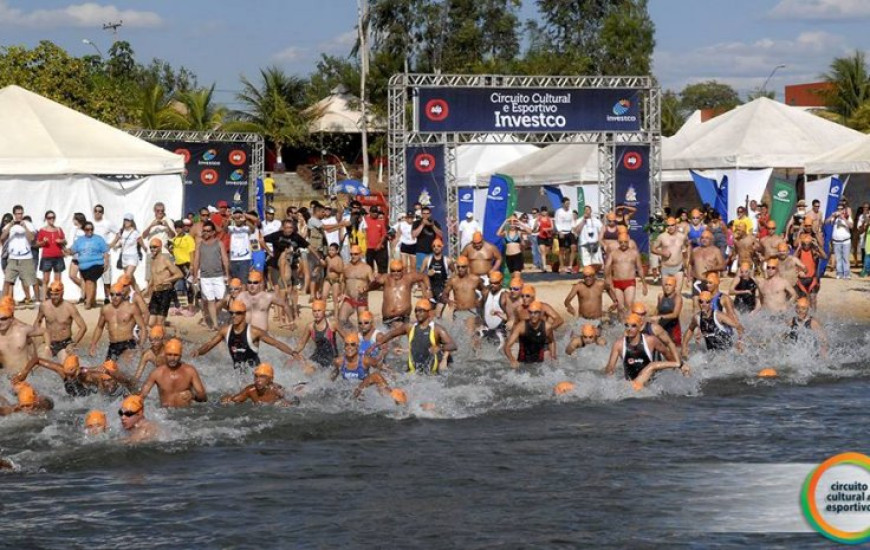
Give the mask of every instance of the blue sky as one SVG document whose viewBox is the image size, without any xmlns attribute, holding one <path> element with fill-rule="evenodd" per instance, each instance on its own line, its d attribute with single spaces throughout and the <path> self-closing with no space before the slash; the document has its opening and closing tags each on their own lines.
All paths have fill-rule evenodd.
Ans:
<svg viewBox="0 0 870 550">
<path fill-rule="evenodd" d="M 19 44 L 31 46 L 43 39 L 51 40 L 78 56 L 95 52 L 81 39 L 91 39 L 104 54 L 112 43 L 112 33 L 101 29 L 103 23 L 124 20 L 118 36 L 132 44 L 139 61 L 159 57 L 194 70 L 202 84 L 217 83 L 219 101 L 232 104 L 241 73 L 255 78 L 260 67 L 275 64 L 295 74 L 306 75 L 312 71 L 321 51 L 345 56 L 354 41 L 357 12 L 357 0 L 250 0 L 246 2 L 225 2 L 217 0 L 79 1 L 49 0 L 0 0 L 0 46 Z M 784 64 L 766 87 L 782 99 L 784 84 L 816 81 L 834 57 L 870 48 L 870 0 L 650 0 L 650 12 L 657 28 L 653 70 L 663 87 L 678 90 L 692 82 L 714 79 L 729 83 L 744 94 L 761 85 L 775 66 Z M 522 18 L 535 16 L 534 1 L 524 0 Z"/>
</svg>

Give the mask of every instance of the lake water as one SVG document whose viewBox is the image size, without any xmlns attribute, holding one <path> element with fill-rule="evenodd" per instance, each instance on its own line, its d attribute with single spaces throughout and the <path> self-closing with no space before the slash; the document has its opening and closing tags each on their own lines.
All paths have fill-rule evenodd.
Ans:
<svg viewBox="0 0 870 550">
<path fill-rule="evenodd" d="M 350 383 L 330 382 L 322 372 L 308 382 L 297 408 L 217 406 L 216 397 L 249 383 L 223 364 L 218 350 L 198 362 L 212 402 L 181 411 L 158 410 L 150 400 L 147 415 L 162 425 L 162 440 L 132 448 L 119 442 L 118 404 L 97 396 L 73 401 L 63 397 L 56 376 L 37 370 L 33 386 L 56 399 L 56 410 L 47 416 L 0 418 L 0 444 L 19 469 L 0 476 L 0 548 L 116 547 L 126 543 L 138 548 L 242 547 L 517 548 L 568 547 L 601 548 L 830 548 L 832 543 L 814 533 L 768 526 L 794 524 L 798 517 L 797 492 L 763 518 L 734 498 L 743 494 L 752 503 L 753 489 L 738 472 L 818 462 L 843 451 L 867 451 L 868 342 L 865 327 L 837 326 L 830 330 L 835 349 L 827 361 L 809 349 L 782 343 L 783 323 L 751 318 L 748 332 L 754 344 L 744 355 L 692 353 L 693 377 L 662 372 L 647 391 L 635 393 L 623 380 L 601 376 L 608 350 L 595 349 L 528 372 L 511 372 L 495 351 L 484 350 L 479 357 L 462 350 L 449 374 L 431 378 L 399 375 L 396 384 L 407 391 L 411 403 L 402 408 L 370 389 L 362 402 L 350 399 Z M 110 412 L 111 433 L 94 440 L 80 434 L 83 412 L 96 407 Z M 564 379 L 578 384 L 575 393 L 553 398 L 552 387 Z M 297 371 L 278 368 L 277 381 L 289 387 L 302 378 Z M 755 372 L 771 365 L 780 371 L 777 380 L 757 380 Z M 757 517 L 761 527 L 742 523 L 747 513 Z M 265 358 L 281 364 L 277 355 L 267 352 Z M 432 411 L 419 407 L 427 401 L 436 405 Z M 608 341 L 621 332 L 609 329 Z"/>
</svg>

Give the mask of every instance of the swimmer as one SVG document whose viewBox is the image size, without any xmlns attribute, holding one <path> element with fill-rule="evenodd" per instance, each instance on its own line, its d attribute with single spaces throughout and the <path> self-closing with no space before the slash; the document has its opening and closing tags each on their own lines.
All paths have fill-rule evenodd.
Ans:
<svg viewBox="0 0 870 550">
<path fill-rule="evenodd" d="M 134 375 L 135 380 L 140 381 L 147 365 L 150 363 L 154 368 L 166 362 L 164 349 L 165 339 L 165 332 L 163 326 L 159 325 L 154 325 L 149 331 L 149 339 L 150 347 L 142 353 L 139 363 Z"/>
<path fill-rule="evenodd" d="M 264 291 L 263 274 L 259 271 L 253 270 L 248 273 L 247 290 L 240 292 L 238 299 L 246 305 L 246 322 L 255 328 L 265 331 L 269 330 L 269 312 L 273 305 L 283 309 L 285 318 L 292 319 L 293 314 L 288 303 L 276 292 Z"/>
<path fill-rule="evenodd" d="M 682 334 L 680 320 L 683 302 L 682 294 L 678 291 L 677 279 L 673 276 L 665 276 L 662 281 L 662 294 L 658 296 L 656 315 L 650 317 L 650 321 L 658 323 L 667 333 L 676 346 L 680 346 L 682 341 Z"/>
<path fill-rule="evenodd" d="M 641 256 L 637 249 L 630 246 L 631 240 L 627 232 L 619 234 L 617 241 L 619 245 L 608 254 L 604 269 L 607 285 L 612 288 L 616 298 L 620 319 L 624 319 L 629 307 L 635 300 L 636 288 L 636 281 L 639 277 L 642 287 L 642 292 L 645 297 L 649 291 L 644 277 Z"/>
<path fill-rule="evenodd" d="M 232 395 L 227 395 L 221 398 L 221 404 L 239 403 L 243 403 L 248 400 L 256 404 L 276 404 L 288 406 L 298 403 L 298 400 L 288 401 L 285 397 L 285 390 L 281 385 L 274 383 L 274 369 L 269 363 L 262 363 L 254 369 L 254 383 L 247 386 L 241 390 L 238 394 Z"/>
<path fill-rule="evenodd" d="M 106 414 L 100 410 L 90 410 L 85 417 L 84 425 L 87 435 L 94 436 L 101 434 L 107 431 L 108 427 Z"/>
<path fill-rule="evenodd" d="M 383 344 L 403 335 L 408 337 L 407 366 L 407 372 L 426 374 L 437 374 L 445 368 L 449 361 L 451 352 L 456 351 L 457 346 L 447 331 L 431 319 L 432 304 L 430 300 L 424 298 L 417 301 L 414 310 L 416 322 L 410 325 L 398 325 L 387 333 L 384 338 Z"/>
<path fill-rule="evenodd" d="M 736 342 L 738 351 L 742 351 L 742 345 L 740 339 L 743 333 L 743 329 L 739 322 L 725 312 L 714 310 L 712 306 L 712 294 L 708 291 L 702 291 L 698 297 L 698 301 L 700 310 L 694 315 L 686 332 L 683 336 L 682 349 L 683 360 L 688 359 L 688 348 L 695 330 L 699 331 L 704 340 L 708 351 L 719 350 L 729 350 Z"/>
<path fill-rule="evenodd" d="M 144 399 L 136 394 L 125 398 L 122 402 L 118 412 L 121 422 L 122 427 L 127 434 L 127 443 L 136 443 L 150 440 L 155 438 L 159 433 L 158 427 L 154 424 L 145 418 L 144 403 Z"/>
<path fill-rule="evenodd" d="M 181 361 L 183 347 L 181 341 L 173 338 L 165 344 L 166 364 L 159 366 L 152 371 L 146 380 L 139 395 L 145 400 L 155 384 L 158 388 L 159 396 L 162 407 L 176 408 L 189 406 L 192 401 L 201 402 L 207 402 L 206 391 L 198 372 L 194 367 Z"/>
<path fill-rule="evenodd" d="M 678 220 L 670 216 L 666 221 L 666 232 L 659 236 L 651 252 L 661 257 L 661 273 L 663 277 L 672 276 L 676 277 L 676 287 L 679 291 L 683 284 L 685 266 L 688 262 L 689 243 L 686 234 L 678 230 Z"/>
<path fill-rule="evenodd" d="M 712 293 L 713 299 L 712 303 L 715 311 L 723 311 L 739 321 L 739 319 L 736 313 L 733 301 L 727 294 L 720 291 L 720 278 L 718 273 L 714 272 L 706 273 L 704 280 L 705 282 L 704 289 Z"/>
<path fill-rule="evenodd" d="M 679 349 L 671 338 L 669 334 L 660 324 L 653 322 L 647 315 L 648 312 L 645 304 L 641 302 L 634 302 L 631 307 L 631 312 L 639 316 L 642 320 L 641 333 L 650 336 L 654 336 L 660 340 L 670 351 L 670 356 L 674 358 L 679 357 Z M 658 357 L 653 358 L 658 360 Z"/>
<path fill-rule="evenodd" d="M 606 291 L 612 303 L 617 303 L 617 299 L 612 288 L 603 280 L 596 279 L 596 269 L 591 266 L 585 266 L 582 271 L 583 276 L 582 280 L 574 284 L 564 301 L 567 312 L 571 315 L 575 315 L 588 320 L 598 320 L 604 318 L 603 296 Z M 577 298 L 577 310 L 574 309 L 572 302 L 575 297 Z"/>
<path fill-rule="evenodd" d="M 359 314 L 368 309 L 368 295 L 370 287 L 375 279 L 375 275 L 371 267 L 363 259 L 362 249 L 357 245 L 352 245 L 350 249 L 350 262 L 344 265 L 343 269 L 344 281 L 344 292 L 339 298 L 340 306 L 335 315 L 340 324 L 349 323 L 351 316 L 356 315 L 359 319 Z"/>
<path fill-rule="evenodd" d="M 511 368 L 517 369 L 520 363 L 528 364 L 537 363 L 542 363 L 548 355 L 551 360 L 557 360 L 556 347 L 552 325 L 544 319 L 542 303 L 534 300 L 528 307 L 529 318 L 514 325 L 504 347 L 504 353 L 508 360 Z M 520 344 L 516 359 L 512 351 L 513 345 Z"/>
<path fill-rule="evenodd" d="M 695 300 L 700 292 L 704 289 L 706 274 L 713 272 L 717 273 L 725 269 L 725 260 L 719 248 L 713 245 L 713 234 L 709 231 L 705 230 L 700 234 L 699 245 L 692 250 L 690 254 L 690 259 L 687 272 L 688 280 L 692 281 L 692 292 L 693 300 Z M 697 310 L 697 304 L 695 304 L 695 310 Z"/>
<path fill-rule="evenodd" d="M 151 326 L 164 324 L 173 298 L 176 294 L 174 284 L 185 276 L 168 255 L 163 255 L 163 241 L 157 237 L 150 239 L 149 248 L 151 256 L 150 273 L 150 278 L 144 294 L 150 295 L 149 308 L 150 317 L 149 322 Z M 139 328 L 144 331 L 144 326 Z"/>
<path fill-rule="evenodd" d="M 322 300 L 315 300 L 312 304 L 312 322 L 306 327 L 296 348 L 289 351 L 295 357 L 299 357 L 309 341 L 313 341 L 315 349 L 309 359 L 312 364 L 325 368 L 330 368 L 338 354 L 336 336 L 341 334 L 337 327 L 326 317 L 326 302 Z M 307 366 L 306 370 L 311 371 L 313 367 Z"/>
<path fill-rule="evenodd" d="M 228 308 L 232 316 L 232 321 L 230 325 L 222 326 L 212 338 L 193 352 L 192 357 L 195 358 L 204 355 L 220 343 L 225 342 L 235 370 L 245 371 L 260 364 L 259 349 L 260 343 L 265 343 L 288 355 L 293 355 L 294 351 L 287 345 L 275 338 L 266 331 L 250 325 L 246 319 L 246 305 L 239 300 L 231 302 Z"/>
<path fill-rule="evenodd" d="M 96 374 L 89 372 L 89 369 L 81 367 L 78 356 L 69 354 L 62 364 L 38 357 L 31 360 L 25 368 L 11 379 L 13 383 L 21 383 L 25 381 L 35 367 L 40 366 L 57 374 L 61 378 L 66 394 L 72 397 L 81 397 L 97 393 L 98 378 Z"/>
<path fill-rule="evenodd" d="M 818 347 L 822 357 L 827 359 L 828 353 L 828 338 L 826 332 L 818 320 L 809 315 L 811 303 L 807 297 L 800 297 L 795 304 L 795 309 L 796 315 L 787 323 L 788 329 L 786 336 L 787 340 L 797 343 L 806 341 L 810 341 L 811 345 Z"/>
<path fill-rule="evenodd" d="M 739 267 L 738 273 L 738 277 L 733 280 L 730 293 L 734 296 L 734 305 L 737 312 L 744 313 L 749 313 L 755 310 L 757 303 L 757 291 L 758 287 L 757 283 L 752 275 L 752 264 L 748 262 L 742 262 Z"/>
<path fill-rule="evenodd" d="M 494 245 L 485 241 L 481 232 L 477 231 L 473 235 L 471 243 L 467 244 L 461 252 L 456 262 L 458 267 L 460 258 L 466 258 L 469 269 L 468 274 L 475 276 L 485 279 L 488 273 L 492 271 L 500 271 L 502 260 L 502 256 L 498 248 Z M 489 283 L 484 279 L 484 285 Z"/>
<path fill-rule="evenodd" d="M 374 318 L 371 312 L 367 310 L 360 313 L 358 317 L 358 330 L 357 335 L 359 339 L 359 353 L 365 355 L 376 358 L 380 363 L 384 360 L 388 352 L 387 348 L 381 345 L 384 333 L 379 329 L 375 327 Z"/>
<path fill-rule="evenodd" d="M 40 305 L 34 326 L 38 327 L 45 321 L 45 347 L 52 357 L 56 357 L 62 362 L 66 357 L 68 353 L 75 353 L 77 346 L 85 336 L 87 331 L 87 325 L 75 305 L 70 302 L 64 300 L 64 285 L 59 281 L 55 281 L 48 285 L 49 300 L 45 301 Z M 74 336 L 71 329 L 74 323 L 78 329 Z"/>
<path fill-rule="evenodd" d="M 778 268 L 779 262 L 777 258 L 769 258 L 765 266 L 766 274 L 766 278 L 758 282 L 759 296 L 759 300 L 753 313 L 763 310 L 772 313 L 784 313 L 789 307 L 790 302 L 795 298 L 795 290 L 787 281 L 778 274 Z"/>
<path fill-rule="evenodd" d="M 677 357 L 669 357 L 672 351 L 656 337 L 642 333 L 643 319 L 635 313 L 631 313 L 625 319 L 625 337 L 613 343 L 609 359 L 605 369 L 605 375 L 612 376 L 615 372 L 617 363 L 621 361 L 623 366 L 625 379 L 632 382 L 632 385 L 637 391 L 649 383 L 655 373 L 662 370 L 671 369 L 680 369 L 685 376 L 690 374 L 689 368 Z M 654 361 L 656 354 L 667 359 L 662 361 Z"/>
<path fill-rule="evenodd" d="M 390 272 L 386 274 L 377 274 L 367 290 L 371 290 L 379 286 L 383 287 L 382 319 L 384 324 L 390 329 L 405 328 L 410 319 L 412 311 L 412 291 L 414 286 L 418 284 L 423 285 L 423 297 L 432 298 L 428 278 L 425 273 L 409 272 L 404 271 L 404 264 L 399 260 L 392 260 L 389 265 Z"/>
<path fill-rule="evenodd" d="M 475 274 L 469 273 L 469 259 L 465 256 L 459 256 L 455 263 L 457 272 L 454 276 L 448 279 L 441 298 L 453 311 L 453 320 L 462 322 L 467 333 L 474 334 L 480 322 L 478 311 L 481 304 L 481 299 L 484 288 L 484 279 Z"/>
<path fill-rule="evenodd" d="M 359 337 L 354 333 L 349 333 L 344 341 L 344 355 L 335 359 L 333 366 L 334 370 L 331 377 L 333 381 L 340 377 L 344 380 L 357 381 L 361 382 L 353 391 L 353 396 L 357 399 L 365 388 L 373 385 L 377 387 L 382 394 L 389 392 L 390 388 L 386 381 L 380 373 L 370 371 L 379 366 L 379 361 L 375 358 L 359 354 Z"/>
<path fill-rule="evenodd" d="M 14 304 L 4 303 L 0 305 L 0 368 L 10 369 L 14 372 L 22 370 L 26 367 L 33 355 L 34 347 L 33 338 L 45 335 L 43 330 L 22 322 L 15 318 Z"/>
<path fill-rule="evenodd" d="M 455 266 L 453 261 L 448 257 L 443 254 L 444 243 L 440 238 L 436 238 L 432 244 L 432 255 L 428 256 L 424 262 L 422 272 L 428 276 L 431 290 L 433 298 L 443 307 L 444 303 L 442 299 L 443 293 L 447 282 L 452 273 L 455 273 Z"/>
<path fill-rule="evenodd" d="M 479 347 L 480 340 L 482 339 L 502 347 L 507 333 L 506 327 L 508 318 L 505 308 L 509 292 L 502 287 L 503 277 L 502 272 L 494 271 L 488 274 L 489 284 L 484 293 L 483 306 L 483 325 L 475 334 L 473 342 L 475 347 Z"/>
<path fill-rule="evenodd" d="M 17 394 L 17 405 L 12 405 L 4 398 L 0 397 L 0 416 L 6 416 L 17 413 L 35 414 L 37 413 L 51 411 L 55 405 L 49 397 L 41 396 L 28 384 L 24 382 L 15 385 L 14 389 Z"/>
<path fill-rule="evenodd" d="M 565 351 L 567 355 L 570 356 L 577 350 L 590 346 L 607 346 L 606 340 L 601 336 L 599 328 L 591 324 L 586 323 L 582 327 L 579 335 L 572 331 L 570 339 Z"/>
<path fill-rule="evenodd" d="M 521 299 L 520 305 L 515 310 L 514 326 L 530 319 L 529 307 L 533 302 L 538 301 L 542 308 L 543 319 L 550 324 L 552 330 L 555 331 L 564 324 L 564 319 L 556 312 L 554 308 L 545 302 L 541 302 L 536 299 L 536 290 L 534 286 L 529 284 L 523 284 L 520 295 Z"/>
<path fill-rule="evenodd" d="M 136 393 L 138 385 L 138 380 L 131 377 L 122 372 L 116 362 L 112 360 L 105 360 L 101 366 L 88 369 L 88 373 L 96 375 L 96 381 L 98 389 L 101 394 L 113 397 L 119 397 L 123 395 Z"/>
<path fill-rule="evenodd" d="M 90 357 L 96 354 L 96 348 L 102 336 L 104 328 L 108 328 L 109 342 L 105 359 L 120 360 L 126 363 L 131 363 L 134 351 L 139 347 L 144 347 L 146 328 L 145 322 L 137 307 L 124 299 L 124 286 L 116 282 L 111 288 L 110 303 L 101 307 L 97 325 L 94 330 L 89 352 Z M 138 344 L 134 334 L 134 330 L 138 327 L 140 332 Z"/>
</svg>

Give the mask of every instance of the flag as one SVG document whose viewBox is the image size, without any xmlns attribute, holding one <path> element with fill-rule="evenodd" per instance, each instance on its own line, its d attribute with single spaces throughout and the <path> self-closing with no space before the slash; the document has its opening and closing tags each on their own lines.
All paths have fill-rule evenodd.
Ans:
<svg viewBox="0 0 870 550">
<path fill-rule="evenodd" d="M 788 221 L 794 210 L 796 199 L 796 192 L 794 187 L 789 182 L 775 179 L 772 194 L 772 205 L 770 209 L 770 219 L 776 222 L 776 233 L 781 235 L 784 231 Z"/>
<path fill-rule="evenodd" d="M 825 209 L 824 220 L 821 220 L 822 223 L 833 215 L 837 208 L 843 192 L 844 187 L 838 177 L 831 177 L 827 195 L 827 201 Z M 833 229 L 833 225 L 829 224 L 823 224 L 824 249 L 827 256 L 830 258 Z M 828 263 L 828 259 L 820 259 L 818 266 L 817 276 L 821 278 L 824 274 Z"/>
<path fill-rule="evenodd" d="M 716 190 L 716 197 L 714 207 L 716 211 L 720 214 L 723 223 L 727 225 L 728 221 L 728 177 L 727 176 L 723 176 L 722 180 Z"/>
<path fill-rule="evenodd" d="M 261 220 L 265 219 L 265 199 L 263 177 L 257 177 L 256 182 L 256 207 L 258 216 Z"/>
<path fill-rule="evenodd" d="M 705 177 L 700 175 L 695 172 L 690 170 L 691 177 L 693 178 L 696 190 L 700 198 L 702 204 L 715 205 L 717 194 L 718 185 L 715 179 Z"/>
<path fill-rule="evenodd" d="M 561 207 L 563 196 L 561 189 L 555 186 L 544 186 L 544 190 L 550 204 L 551 208 L 551 213 Z"/>
</svg>

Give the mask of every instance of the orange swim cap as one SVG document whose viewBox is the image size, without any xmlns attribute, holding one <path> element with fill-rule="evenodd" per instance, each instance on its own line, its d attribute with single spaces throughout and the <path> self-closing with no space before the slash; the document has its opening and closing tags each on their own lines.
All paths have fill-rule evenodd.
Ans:
<svg viewBox="0 0 870 550">
<path fill-rule="evenodd" d="M 742 262 L 739 267 L 741 268 L 739 269 L 743 269 L 748 271 L 752 269 L 752 264 L 749 262 Z"/>
<path fill-rule="evenodd" d="M 499 271 L 491 271 L 488 275 L 491 284 L 500 284 L 503 280 L 503 274 Z"/>
<path fill-rule="evenodd" d="M 64 291 L 64 286 L 62 282 L 58 281 L 54 281 L 48 285 L 49 292 L 55 293 L 55 292 L 59 293 L 63 293 Z"/>
<path fill-rule="evenodd" d="M 569 393 L 575 389 L 575 384 L 571 382 L 567 381 L 563 381 L 558 383 L 554 386 L 553 393 L 555 395 L 563 395 Z"/>
<path fill-rule="evenodd" d="M 585 337 L 593 337 L 597 336 L 597 330 L 595 326 L 587 323 L 581 327 L 581 335 Z"/>
<path fill-rule="evenodd" d="M 357 245 L 352 245 L 350 248 L 350 254 L 354 254 L 354 255 L 362 253 L 361 248 Z"/>
<path fill-rule="evenodd" d="M 813 239 L 812 235 L 808 234 L 804 234 L 801 238 L 801 242 L 804 243 L 808 244 L 812 243 Z"/>
<path fill-rule="evenodd" d="M 359 344 L 359 337 L 357 333 L 355 332 L 351 332 L 347 333 L 344 339 L 345 344 L 350 343 L 355 344 Z"/>
<path fill-rule="evenodd" d="M 466 268 L 469 264 L 469 261 L 467 257 L 463 256 L 459 256 L 456 260 L 456 262 L 455 262 L 457 266 L 466 266 Z"/>
<path fill-rule="evenodd" d="M 402 261 L 400 260 L 392 260 L 389 265 L 390 272 L 391 271 L 404 271 L 404 265 Z"/>
<path fill-rule="evenodd" d="M 642 316 L 647 314 L 647 309 L 646 305 L 641 302 L 634 302 L 631 307 L 631 312 Z"/>
<path fill-rule="evenodd" d="M 540 301 L 535 300 L 529 305 L 528 310 L 530 312 L 542 312 L 542 305 Z"/>
<path fill-rule="evenodd" d="M 759 371 L 757 375 L 760 378 L 776 378 L 778 375 L 777 371 L 773 368 L 764 368 Z"/>
<path fill-rule="evenodd" d="M 704 291 L 700 292 L 698 296 L 699 300 L 706 301 L 711 301 L 712 299 L 712 293 L 708 291 Z"/>
<path fill-rule="evenodd" d="M 251 270 L 248 275 L 248 283 L 257 283 L 263 281 L 263 275 L 261 271 L 255 270 Z"/>
<path fill-rule="evenodd" d="M 643 321 L 642 317 L 635 313 L 631 313 L 626 317 L 625 324 L 631 324 L 638 325 L 639 327 L 643 325 Z"/>
<path fill-rule="evenodd" d="M 77 374 L 80 368 L 80 364 L 78 356 L 71 354 L 66 357 L 63 363 L 63 368 L 65 375 L 72 376 Z"/>
<path fill-rule="evenodd" d="M 112 285 L 110 289 L 112 293 L 118 294 L 122 294 L 126 289 L 127 287 L 124 285 L 117 282 Z"/>
<path fill-rule="evenodd" d="M 672 285 L 676 285 L 677 280 L 675 276 L 666 276 L 663 280 L 664 284 Z"/>
<path fill-rule="evenodd" d="M 123 274 L 118 278 L 117 283 L 119 283 L 123 285 L 124 286 L 128 286 L 132 285 L 132 279 L 127 273 Z"/>
<path fill-rule="evenodd" d="M 114 373 L 118 371 L 118 364 L 113 360 L 110 359 L 103 362 L 102 366 L 107 372 L 100 377 L 106 381 L 114 379 L 109 373 Z"/>
<path fill-rule="evenodd" d="M 35 391 L 30 385 L 19 387 L 18 392 L 18 404 L 26 406 L 35 404 L 37 401 L 37 395 Z"/>
<path fill-rule="evenodd" d="M 15 309 L 14 311 L 14 306 L 7 303 L 2 303 L 0 306 L 0 316 L 5 317 L 14 317 Z"/>
<path fill-rule="evenodd" d="M 481 232 L 477 231 L 473 234 L 472 241 L 473 243 L 478 244 L 483 242 L 483 236 Z"/>
<path fill-rule="evenodd" d="M 394 388 L 390 391 L 390 395 L 396 404 L 403 405 L 407 404 L 408 400 L 407 393 L 406 395 L 405 391 L 399 388 Z"/>
<path fill-rule="evenodd" d="M 770 267 L 776 267 L 780 264 L 778 258 L 771 258 L 767 260 L 767 266 Z"/>
<path fill-rule="evenodd" d="M 154 247 L 161 247 L 162 249 L 163 243 L 160 239 L 155 237 L 150 240 L 149 245 L 149 246 Z"/>
<path fill-rule="evenodd" d="M 812 218 L 806 217 L 804 220 L 803 225 L 806 227 L 810 227 L 814 225 L 813 219 Z"/>
<path fill-rule="evenodd" d="M 608 212 L 606 215 L 606 220 L 611 221 L 615 221 L 617 218 L 616 214 L 613 212 Z"/>
<path fill-rule="evenodd" d="M 437 238 L 433 240 L 432 244 L 433 248 L 435 246 L 439 246 L 443 247 L 444 244 L 442 239 L 438 238 Z"/>
<path fill-rule="evenodd" d="M 107 418 L 104 412 L 100 410 L 90 410 L 85 417 L 85 428 L 93 430 L 94 429 L 105 429 L 107 426 Z"/>
<path fill-rule="evenodd" d="M 582 272 L 583 276 L 586 277 L 594 277 L 596 274 L 596 269 L 590 265 L 588 265 L 583 267 Z"/>
<path fill-rule="evenodd" d="M 677 220 L 673 217 L 668 217 L 666 221 L 666 223 L 668 226 L 672 226 L 677 224 Z"/>
<path fill-rule="evenodd" d="M 766 227 L 769 229 L 774 229 L 776 228 L 776 224 L 775 220 L 770 220 L 766 223 Z"/>
<path fill-rule="evenodd" d="M 432 307 L 432 304 L 430 300 L 424 298 L 418 300 L 415 305 L 415 309 L 423 309 L 427 311 L 431 311 Z"/>
<path fill-rule="evenodd" d="M 368 310 L 366 310 L 360 313 L 359 312 L 358 319 L 360 321 L 373 321 L 373 314 Z"/>
<path fill-rule="evenodd" d="M 246 304 L 240 300 L 234 300 L 230 303 L 229 310 L 231 312 L 246 312 L 247 308 Z"/>
<path fill-rule="evenodd" d="M 165 345 L 164 350 L 166 354 L 181 355 L 183 348 L 182 342 L 176 338 L 171 338 Z"/>
<path fill-rule="evenodd" d="M 316 300 L 312 302 L 312 311 L 325 311 L 326 309 L 326 302 L 323 300 Z"/>
<path fill-rule="evenodd" d="M 242 284 L 241 280 L 237 278 L 234 278 L 229 281 L 229 286 L 232 288 L 241 288 Z"/>
<path fill-rule="evenodd" d="M 713 237 L 713 233 L 708 230 L 704 230 L 701 235 L 702 238 L 707 238 L 712 239 Z"/>
<path fill-rule="evenodd" d="M 801 297 L 796 300 L 796 306 L 804 308 L 809 308 L 810 306 L 810 300 L 806 297 Z"/>
<path fill-rule="evenodd" d="M 150 328 L 149 335 L 149 339 L 157 339 L 162 338 L 166 335 L 164 329 L 162 325 L 156 325 Z"/>
<path fill-rule="evenodd" d="M 619 243 L 628 242 L 630 241 L 630 238 L 628 232 L 619 232 L 618 237 L 617 235 L 617 240 Z"/>
<path fill-rule="evenodd" d="M 534 286 L 530 284 L 525 284 L 522 286 L 521 293 L 524 294 L 529 294 L 534 297 L 535 295 L 536 297 L 536 291 Z"/>
<path fill-rule="evenodd" d="M 710 272 L 706 275 L 705 279 L 706 281 L 707 282 L 714 285 L 719 285 L 720 283 L 720 278 L 717 272 Z"/>
<path fill-rule="evenodd" d="M 138 413 L 144 409 L 144 401 L 142 397 L 138 395 L 130 395 L 123 400 L 121 404 L 121 409 L 131 412 Z"/>
<path fill-rule="evenodd" d="M 782 242 L 778 244 L 777 248 L 778 252 L 787 252 L 789 251 L 789 247 L 787 243 L 783 242 Z"/>
<path fill-rule="evenodd" d="M 257 367 L 255 368 L 253 374 L 256 376 L 265 376 L 271 379 L 274 378 L 274 370 L 270 363 L 262 363 Z"/>
</svg>

